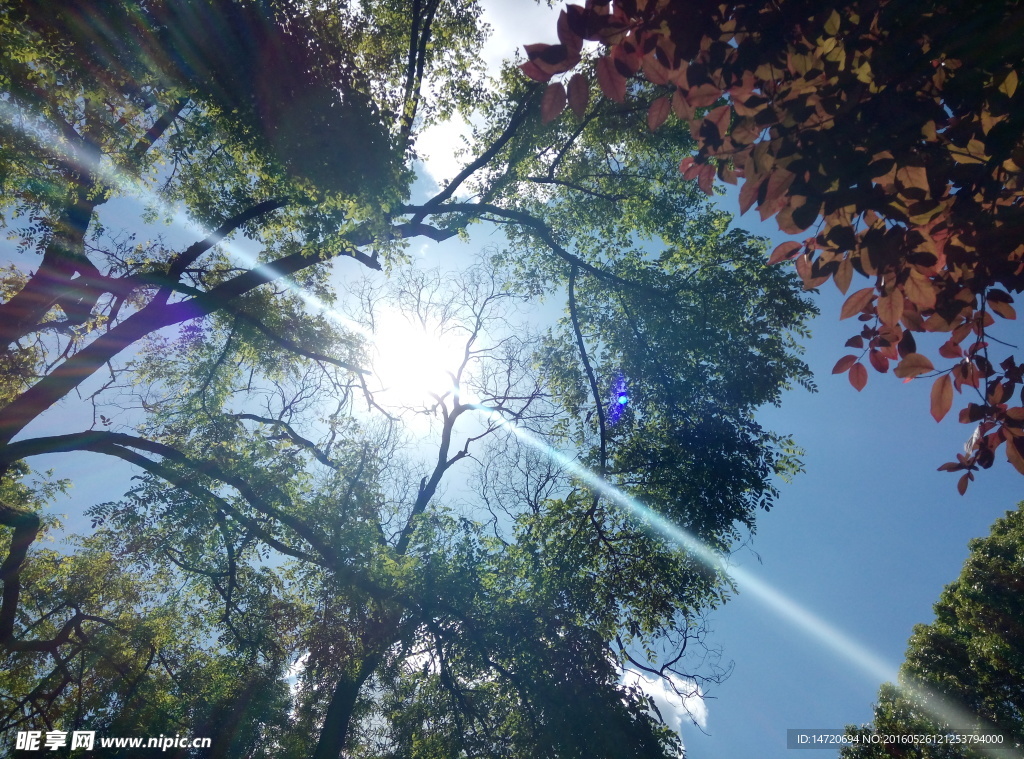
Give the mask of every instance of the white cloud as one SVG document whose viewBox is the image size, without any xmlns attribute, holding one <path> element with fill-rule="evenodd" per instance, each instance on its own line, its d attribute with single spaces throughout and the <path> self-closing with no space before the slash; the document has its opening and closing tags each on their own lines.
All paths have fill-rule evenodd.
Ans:
<svg viewBox="0 0 1024 759">
<path fill-rule="evenodd" d="M 625 687 L 637 687 L 648 696 L 652 698 L 666 724 L 680 734 L 684 723 L 694 722 L 703 729 L 707 724 L 707 706 L 699 686 L 693 681 L 671 675 L 667 679 L 626 667 L 623 673 L 622 682 Z"/>
</svg>

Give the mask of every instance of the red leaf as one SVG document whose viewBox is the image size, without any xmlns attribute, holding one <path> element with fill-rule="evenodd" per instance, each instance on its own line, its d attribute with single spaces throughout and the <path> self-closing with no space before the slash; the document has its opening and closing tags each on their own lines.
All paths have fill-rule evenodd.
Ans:
<svg viewBox="0 0 1024 759">
<path fill-rule="evenodd" d="M 864 365 L 859 363 L 856 363 L 850 368 L 848 377 L 851 384 L 858 392 L 861 391 L 866 384 L 868 379 L 867 371 Z"/>
<path fill-rule="evenodd" d="M 703 165 L 696 163 L 695 156 L 689 156 L 680 161 L 680 169 L 684 179 L 691 180 L 697 178 L 701 170 Z"/>
<path fill-rule="evenodd" d="M 856 355 L 846 355 L 837 361 L 832 371 L 833 374 L 840 374 L 849 370 L 858 360 Z"/>
<path fill-rule="evenodd" d="M 889 366 L 889 359 L 877 350 L 871 350 L 869 354 L 869 360 L 873 367 L 880 373 L 887 373 Z"/>
<path fill-rule="evenodd" d="M 698 186 L 707 196 L 713 196 L 713 183 L 715 175 L 715 167 L 709 164 L 705 164 L 701 168 L 700 172 L 697 177 L 698 181 Z"/>
<path fill-rule="evenodd" d="M 958 492 L 962 497 L 965 493 L 968 485 L 969 479 L 969 472 L 963 475 L 959 480 L 957 486 Z"/>
<path fill-rule="evenodd" d="M 918 353 L 911 353 L 902 359 L 894 371 L 895 375 L 900 378 L 912 378 L 926 372 L 934 370 L 932 362 L 926 357 Z"/>
<path fill-rule="evenodd" d="M 541 117 L 542 123 L 549 123 L 560 115 L 564 109 L 566 104 L 566 92 L 564 86 L 560 83 L 554 83 L 549 85 L 545 91 L 541 101 Z"/>
<path fill-rule="evenodd" d="M 792 259 L 802 247 L 801 243 L 793 241 L 787 241 L 777 246 L 773 251 L 767 263 L 770 265 L 779 263 L 786 260 Z"/>
<path fill-rule="evenodd" d="M 620 103 L 625 102 L 626 80 L 617 70 L 611 57 L 605 56 L 598 59 L 596 67 L 598 82 L 605 96 Z"/>
<path fill-rule="evenodd" d="M 557 22 L 557 33 L 560 41 L 571 52 L 578 53 L 582 50 L 583 39 L 573 30 L 566 11 L 562 11 Z"/>
<path fill-rule="evenodd" d="M 747 178 L 744 182 L 740 190 L 739 198 L 741 215 L 747 212 L 757 198 L 763 179 L 759 181 L 755 181 L 751 178 Z"/>
<path fill-rule="evenodd" d="M 520 69 L 530 78 L 539 82 L 546 82 L 551 78 L 552 74 L 546 72 L 541 69 L 532 61 L 528 61 L 520 65 Z"/>
<path fill-rule="evenodd" d="M 583 119 L 589 102 L 590 91 L 589 90 L 589 83 L 586 77 L 580 73 L 576 73 L 569 81 L 567 99 L 568 97 L 568 105 L 577 119 Z"/>
<path fill-rule="evenodd" d="M 670 99 L 666 96 L 658 98 L 651 103 L 647 116 L 647 122 L 648 128 L 651 132 L 655 131 L 664 123 L 667 118 L 671 108 Z"/>
<path fill-rule="evenodd" d="M 670 70 L 660 63 L 653 52 L 644 56 L 641 62 L 642 69 L 645 77 L 654 84 L 661 86 L 669 83 Z"/>
<path fill-rule="evenodd" d="M 841 310 L 840 319 L 847 319 L 862 312 L 871 302 L 876 292 L 872 286 L 858 291 L 851 295 L 844 303 Z"/>
</svg>

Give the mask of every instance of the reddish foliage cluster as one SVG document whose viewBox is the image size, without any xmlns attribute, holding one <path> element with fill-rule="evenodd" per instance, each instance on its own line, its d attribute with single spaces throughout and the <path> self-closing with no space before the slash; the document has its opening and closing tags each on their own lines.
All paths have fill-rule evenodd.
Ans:
<svg viewBox="0 0 1024 759">
<path fill-rule="evenodd" d="M 1008 460 L 1024 474 L 1023 364 L 1010 355 L 994 366 L 993 316 L 1014 320 L 1013 296 L 1024 288 L 1024 91 L 1019 85 L 1024 67 L 1024 8 L 1012 0 L 990 0 L 981 4 L 959 0 L 852 0 L 846 2 L 662 0 L 587 0 L 586 6 L 570 5 L 558 20 L 559 45 L 529 45 L 523 72 L 539 82 L 571 70 L 581 62 L 583 40 L 598 41 L 607 48 L 596 61 L 595 78 L 604 97 L 624 102 L 636 77 L 644 78 L 662 92 L 649 104 L 648 127 L 656 130 L 671 114 L 688 122 L 698 151 L 682 160 L 680 170 L 710 195 L 715 177 L 740 186 L 741 213 L 756 206 L 763 221 L 774 216 L 782 232 L 797 235 L 814 226 L 808 238 L 778 245 L 768 262 L 792 261 L 808 289 L 831 280 L 846 294 L 855 272 L 874 281 L 848 297 L 841 317 L 858 317 L 864 328 L 846 344 L 858 352 L 841 358 L 834 368 L 860 390 L 869 378 L 864 358 L 874 370 L 904 378 L 934 376 L 930 411 L 938 421 L 952 408 L 954 390 L 978 395 L 959 415 L 962 422 L 978 425 L 969 452 L 941 469 L 964 472 L 959 487 L 963 493 L 975 469 L 989 467 L 1003 442 Z M 570 79 L 568 97 L 562 84 L 552 83 L 543 102 L 543 119 L 557 118 L 568 102 L 578 116 L 586 107 L 589 82 L 579 72 Z M 917 350 L 914 333 L 948 333 L 938 353 L 946 362 L 939 367 Z"/>
</svg>

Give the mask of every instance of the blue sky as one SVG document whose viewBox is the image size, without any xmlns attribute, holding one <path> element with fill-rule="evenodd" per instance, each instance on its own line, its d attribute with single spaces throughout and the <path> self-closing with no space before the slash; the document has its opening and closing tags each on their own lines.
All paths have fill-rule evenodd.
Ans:
<svg viewBox="0 0 1024 759">
<path fill-rule="evenodd" d="M 956 493 L 956 476 L 935 471 L 938 465 L 953 458 L 972 430 L 956 422 L 957 405 L 944 423 L 936 424 L 928 414 L 928 380 L 904 383 L 871 371 L 867 387 L 858 394 L 844 376 L 829 373 L 836 360 L 848 352 L 842 345 L 855 330 L 855 322 L 837 319 L 843 298 L 830 282 L 815 299 L 823 314 L 814 322 L 806 356 L 820 389 L 815 395 L 799 389 L 788 392 L 781 407 L 764 409 L 760 418 L 768 428 L 792 434 L 804 451 L 805 472 L 783 486 L 776 507 L 760 519 L 756 536 L 731 561 L 873 654 L 895 672 L 914 624 L 932 620 L 931 608 L 945 584 L 957 577 L 971 538 L 987 535 L 990 524 L 1021 498 L 1021 477 L 1000 457 L 994 469 L 983 473 L 962 498 Z M 692 759 L 768 759 L 787 756 L 786 728 L 832 728 L 867 721 L 881 678 L 851 651 L 843 652 L 747 590 L 710 617 L 710 643 L 721 648 L 723 660 L 736 662 L 731 678 L 708 692 L 706 732 L 684 724 L 683 736 Z M 59 511 L 77 515 L 97 501 L 118 496 L 130 472 L 126 466 L 89 453 L 38 460 L 77 482 L 70 499 L 58 505 Z M 493 61 L 520 44 L 550 39 L 554 27 L 547 9 L 528 14 L 520 0 L 494 0 L 486 5 L 496 34 L 484 53 Z M 435 171 L 443 174 L 450 161 L 452 130 L 431 135 L 423 146 L 434 150 Z M 86 410 L 70 402 L 57 411 L 63 431 L 89 426 Z M 782 241 L 773 222 L 761 224 L 753 213 L 736 223 L 750 231 Z M 169 230 L 168 240 L 191 241 L 194 237 Z M 429 248 L 425 259 L 436 261 L 448 255 Z M 834 750 L 809 753 L 807 758 L 835 756 Z M 16 258 L 4 242 L 0 259 Z M 495 239 L 482 232 L 474 237 L 484 244 Z M 736 206 L 726 197 L 722 206 L 730 211 Z M 82 427 L 67 427 L 73 417 Z M 135 214 L 123 205 L 124 218 Z"/>
</svg>

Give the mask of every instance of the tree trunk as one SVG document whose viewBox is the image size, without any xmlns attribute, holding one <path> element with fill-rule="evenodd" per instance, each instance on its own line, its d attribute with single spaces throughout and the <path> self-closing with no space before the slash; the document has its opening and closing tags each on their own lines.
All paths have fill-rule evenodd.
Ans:
<svg viewBox="0 0 1024 759">
<path fill-rule="evenodd" d="M 335 687 L 316 749 L 311 759 L 339 759 L 346 740 L 348 729 L 356 701 L 361 687 L 377 667 L 381 657 L 377 655 L 370 655 L 362 661 L 358 670 L 353 677 L 344 677 Z"/>
</svg>

